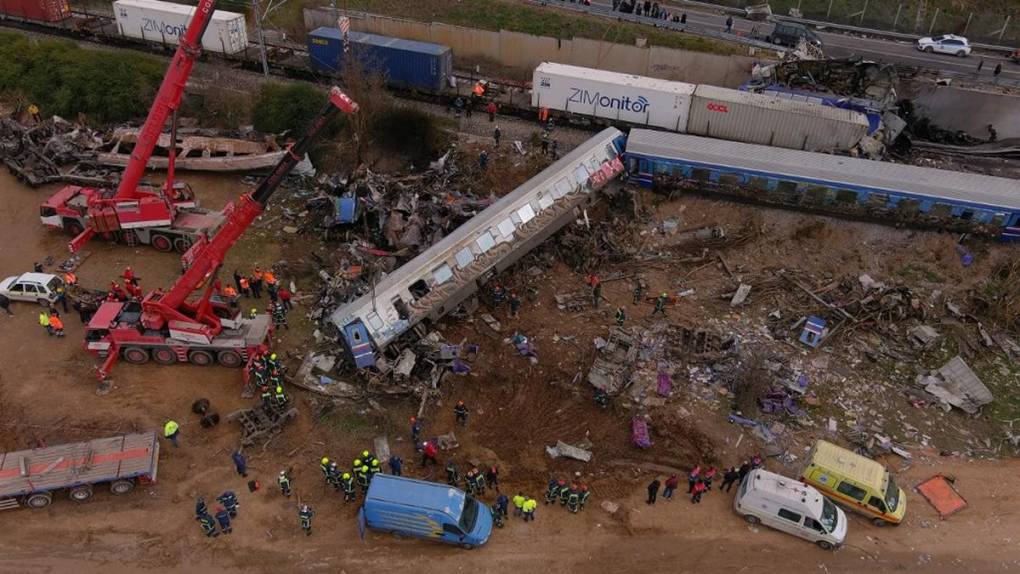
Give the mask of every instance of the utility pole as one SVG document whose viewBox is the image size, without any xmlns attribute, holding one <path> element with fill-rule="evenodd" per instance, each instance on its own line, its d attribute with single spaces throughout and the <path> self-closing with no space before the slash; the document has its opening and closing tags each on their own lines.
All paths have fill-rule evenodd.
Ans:
<svg viewBox="0 0 1020 574">
<path fill-rule="evenodd" d="M 261 12 L 259 4 L 259 0 L 252 0 L 252 9 L 255 19 L 257 39 L 259 46 L 260 57 L 262 65 L 264 77 L 269 78 L 269 70 L 265 45 Z"/>
</svg>

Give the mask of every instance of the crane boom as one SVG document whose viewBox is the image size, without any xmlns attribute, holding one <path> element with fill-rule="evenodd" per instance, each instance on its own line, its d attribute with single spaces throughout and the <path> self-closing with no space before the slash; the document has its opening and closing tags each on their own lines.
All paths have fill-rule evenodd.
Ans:
<svg viewBox="0 0 1020 574">
<path fill-rule="evenodd" d="M 196 10 L 168 68 L 158 92 L 144 124 L 139 133 L 128 164 L 120 180 L 115 196 L 117 198 L 128 198 L 133 196 L 144 173 L 163 128 L 169 116 L 178 108 L 193 66 L 200 54 L 202 38 L 212 18 L 217 0 L 199 0 Z"/>
<path fill-rule="evenodd" d="M 353 115 L 359 106 L 338 88 L 332 87 L 327 105 L 314 119 L 301 139 L 291 146 L 288 152 L 253 192 L 241 196 L 236 203 L 229 204 L 224 208 L 225 223 L 211 239 L 200 239 L 183 258 L 190 263 L 171 289 L 164 294 L 155 292 L 147 296 L 143 304 L 142 324 L 149 329 L 159 329 L 168 321 L 174 320 L 201 323 L 211 328 L 211 335 L 217 334 L 221 328 L 220 319 L 213 313 L 209 302 L 213 287 L 213 277 L 220 267 L 228 251 L 264 210 L 269 199 L 292 168 L 303 158 L 311 143 L 328 121 L 339 111 Z M 188 305 L 187 300 L 192 293 L 204 285 L 205 292 L 196 305 Z"/>
</svg>

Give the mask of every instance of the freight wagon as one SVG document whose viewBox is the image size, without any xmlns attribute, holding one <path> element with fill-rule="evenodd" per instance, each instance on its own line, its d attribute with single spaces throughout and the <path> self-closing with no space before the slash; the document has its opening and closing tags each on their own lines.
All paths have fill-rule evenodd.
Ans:
<svg viewBox="0 0 1020 574">
<path fill-rule="evenodd" d="M 13 17 L 50 23 L 63 21 L 71 17 L 71 12 L 67 0 L 0 0 L 0 17 Z"/>
<path fill-rule="evenodd" d="M 808 101 L 803 101 L 700 84 L 693 93 L 686 133 L 727 140 L 807 151 L 846 151 L 852 149 L 868 133 L 869 125 L 866 117 L 861 113 Z"/>
<path fill-rule="evenodd" d="M 37 509 L 48 507 L 56 493 L 65 492 L 75 502 L 86 502 L 92 498 L 95 486 L 108 483 L 111 493 L 119 495 L 131 492 L 137 484 L 148 484 L 156 481 L 159 451 L 159 443 L 155 432 L 149 431 L 77 443 L 65 444 L 44 448 L 0 453 L 0 509 L 10 509 L 26 506 Z"/>
<path fill-rule="evenodd" d="M 720 140 L 690 135 L 635 129 L 628 135 L 625 162 L 630 179 L 644 186 L 669 191 L 680 189 L 722 194 L 756 202 L 860 218 L 891 220 L 921 227 L 993 235 L 1006 240 L 1020 240 L 1020 187 L 1015 180 L 1003 178 Z"/>
<path fill-rule="evenodd" d="M 624 134 L 614 128 L 607 128 L 573 150 L 544 170 L 494 203 L 407 263 L 381 280 L 370 292 L 332 312 L 328 320 L 338 331 L 344 346 L 357 368 L 374 367 L 379 351 L 426 319 L 437 320 L 454 309 L 492 276 L 504 270 L 576 217 L 575 209 L 594 200 L 594 191 L 624 170 L 619 157 L 623 149 Z"/>
<path fill-rule="evenodd" d="M 353 57 L 367 70 L 384 76 L 388 84 L 405 88 L 412 88 L 432 92 L 442 92 L 452 76 L 452 51 L 448 46 L 352 31 L 348 33 L 349 51 L 345 51 L 342 33 L 337 28 L 321 27 L 310 32 L 308 39 L 308 51 L 310 64 L 313 70 L 332 73 L 342 72 L 345 58 Z"/>
<path fill-rule="evenodd" d="M 176 46 L 186 31 L 196 7 L 155 0 L 118 0 L 113 3 L 113 11 L 119 33 L 127 37 Z M 216 10 L 202 39 L 202 50 L 226 54 L 242 53 L 248 46 L 248 41 L 244 14 L 220 10 Z"/>
<path fill-rule="evenodd" d="M 679 132 L 686 132 L 691 98 L 696 85 L 548 62 L 539 65 L 534 71 L 531 102 L 534 109 L 543 108 L 637 125 L 662 128 Z"/>
</svg>

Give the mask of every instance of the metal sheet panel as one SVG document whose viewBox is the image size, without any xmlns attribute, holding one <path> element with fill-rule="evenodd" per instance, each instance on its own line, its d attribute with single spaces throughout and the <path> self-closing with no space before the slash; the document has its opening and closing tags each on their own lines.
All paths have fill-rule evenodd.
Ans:
<svg viewBox="0 0 1020 574">
<path fill-rule="evenodd" d="M 793 150 L 635 128 L 630 133 L 627 144 L 627 153 L 699 163 L 761 173 L 767 175 L 813 180 L 851 187 L 888 192 L 897 192 L 935 199 L 944 198 L 981 207 L 1001 208 L 1007 211 L 1020 210 L 1020 183 L 1011 179 L 824 154 Z"/>
<path fill-rule="evenodd" d="M 70 17 L 70 10 L 66 0 L 0 0 L 0 14 L 20 18 L 45 22 L 55 22 L 64 20 Z"/>
<path fill-rule="evenodd" d="M 543 63 L 535 69 L 533 76 L 532 105 L 556 110 L 684 132 L 688 121 L 688 114 L 695 85 L 658 79 L 554 63 Z"/>
<path fill-rule="evenodd" d="M 849 150 L 868 133 L 869 126 L 866 116 L 858 112 L 823 105 L 815 102 L 794 100 L 778 96 L 752 93 L 706 85 L 698 85 L 692 99 L 687 129 L 688 133 L 722 139 L 809 151 Z"/>
</svg>

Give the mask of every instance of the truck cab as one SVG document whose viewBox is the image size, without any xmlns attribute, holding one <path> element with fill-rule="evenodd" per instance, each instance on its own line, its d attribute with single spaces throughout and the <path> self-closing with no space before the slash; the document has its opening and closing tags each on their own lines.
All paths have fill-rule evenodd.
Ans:
<svg viewBox="0 0 1020 574">
<path fill-rule="evenodd" d="M 363 505 L 359 513 L 359 524 L 364 538 L 364 527 L 377 530 L 471 548 L 485 544 L 491 535 L 493 521 L 490 508 L 458 489 L 447 485 L 378 473 L 372 480 Z"/>
</svg>

